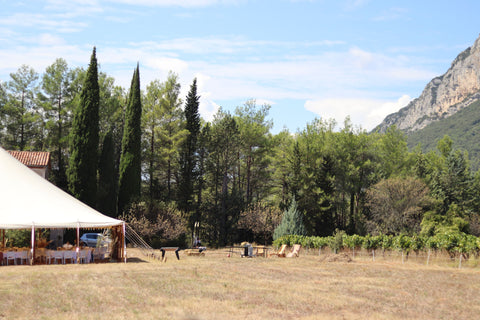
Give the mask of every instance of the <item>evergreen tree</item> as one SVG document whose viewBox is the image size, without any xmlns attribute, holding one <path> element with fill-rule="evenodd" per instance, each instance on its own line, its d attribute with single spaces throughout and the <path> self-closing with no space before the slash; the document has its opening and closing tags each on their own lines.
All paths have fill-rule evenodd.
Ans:
<svg viewBox="0 0 480 320">
<path fill-rule="evenodd" d="M 103 140 L 102 149 L 100 156 L 98 169 L 99 173 L 98 200 L 97 209 L 104 214 L 114 217 L 116 216 L 116 185 L 115 150 L 113 135 L 113 130 L 110 130 L 105 136 Z"/>
<path fill-rule="evenodd" d="M 270 137 L 269 130 L 273 127 L 273 122 L 266 119 L 271 105 L 265 104 L 261 106 L 257 106 L 255 100 L 248 100 L 242 107 L 238 107 L 234 110 L 236 115 L 235 119 L 238 125 L 240 136 L 240 146 L 238 170 L 238 188 L 244 195 L 245 203 L 248 205 L 256 201 L 261 201 L 266 195 L 267 190 L 271 187 L 269 182 L 270 178 L 270 173 L 267 169 L 270 161 L 267 156 L 270 151 Z"/>
<path fill-rule="evenodd" d="M 73 72 L 69 70 L 67 62 L 63 59 L 59 58 L 51 65 L 47 67 L 42 79 L 42 86 L 43 92 L 41 96 L 44 101 L 43 106 L 43 110 L 46 132 L 45 147 L 51 150 L 56 150 L 52 152 L 53 180 L 56 186 L 65 190 L 69 189 L 66 176 L 65 151 L 68 147 L 68 130 L 71 125 L 72 101 L 74 96 L 71 85 L 74 76 Z"/>
<path fill-rule="evenodd" d="M 184 111 L 186 122 L 186 128 L 188 131 L 186 138 L 181 147 L 180 160 L 181 179 L 179 185 L 178 204 L 181 210 L 190 213 L 193 209 L 193 205 L 195 177 L 195 172 L 197 161 L 197 139 L 200 132 L 199 97 L 197 94 L 197 80 L 194 79 L 187 97 Z M 198 221 L 198 217 L 194 217 L 194 221 Z"/>
<path fill-rule="evenodd" d="M 158 171 L 159 172 L 161 167 L 158 154 L 161 147 L 159 140 L 158 128 L 161 126 L 161 102 L 164 92 L 162 83 L 158 80 L 154 80 L 147 85 L 142 107 L 142 117 L 143 137 L 145 146 L 149 146 L 144 149 L 143 160 L 146 166 L 144 174 L 148 183 L 148 192 L 151 203 L 155 199 L 159 199 L 161 194 Z"/>
<path fill-rule="evenodd" d="M 141 188 L 141 122 L 142 110 L 140 84 L 139 67 L 137 63 L 137 67 L 134 72 L 125 113 L 125 122 L 122 143 L 122 148 L 120 160 L 119 179 L 118 214 L 122 213 L 126 205 L 136 198 L 140 196 Z"/>
<path fill-rule="evenodd" d="M 5 83 L 0 82 L 0 145 L 4 145 L 3 140 L 3 132 L 5 117 L 5 106 L 7 99 L 7 97 L 5 87 Z"/>
<path fill-rule="evenodd" d="M 43 140 L 38 138 L 40 131 L 41 116 L 38 110 L 38 105 L 36 99 L 38 88 L 37 84 L 38 76 L 34 69 L 26 65 L 22 65 L 16 72 L 9 74 L 12 80 L 7 83 L 7 93 L 8 99 L 4 110 L 5 114 L 6 138 L 6 147 L 14 149 L 25 150 L 35 148 L 43 148 L 39 146 L 34 142 L 40 142 Z"/>
<path fill-rule="evenodd" d="M 281 223 L 278 225 L 273 234 L 273 239 L 275 240 L 283 236 L 288 235 L 306 235 L 306 230 L 303 222 L 302 215 L 298 209 L 295 199 L 293 199 L 291 204 L 288 210 L 284 212 Z"/>
<path fill-rule="evenodd" d="M 161 187 L 165 191 L 162 198 L 168 201 L 172 201 L 177 194 L 179 175 L 180 175 L 179 158 L 180 147 L 187 136 L 188 132 L 184 127 L 184 113 L 181 107 L 183 101 L 179 98 L 181 85 L 178 82 L 178 75 L 170 71 L 168 77 L 162 85 L 162 98 L 160 102 L 160 110 L 159 114 L 160 118 L 159 126 L 155 130 L 156 136 L 160 147 L 157 151 L 159 156 L 159 162 L 162 168 L 159 173 L 158 176 Z"/>
<path fill-rule="evenodd" d="M 83 202 L 93 207 L 96 205 L 97 183 L 98 148 L 99 138 L 99 90 L 96 51 L 94 47 L 84 84 L 81 93 L 78 107 L 76 108 L 73 120 L 70 143 L 70 152 L 69 167 L 67 171 L 67 176 L 70 192 L 77 198 Z"/>
</svg>

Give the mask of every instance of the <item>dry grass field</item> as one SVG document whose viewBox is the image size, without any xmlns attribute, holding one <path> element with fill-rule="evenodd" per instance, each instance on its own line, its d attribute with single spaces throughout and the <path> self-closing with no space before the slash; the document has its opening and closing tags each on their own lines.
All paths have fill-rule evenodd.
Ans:
<svg viewBox="0 0 480 320">
<path fill-rule="evenodd" d="M 477 301 L 480 290 L 480 270 L 476 268 L 462 268 L 431 266 L 410 262 L 404 264 L 400 262 L 375 261 L 359 258 L 352 262 L 330 261 L 324 257 L 303 254 L 297 259 L 275 258 L 241 258 L 237 256 L 227 257 L 224 251 L 208 251 L 205 257 L 188 257 L 181 254 L 179 262 L 172 253 L 167 253 L 168 259 L 166 263 L 145 258 L 134 250 L 129 250 L 129 256 L 139 254 L 128 263 L 112 263 L 81 265 L 13 266 L 0 267 L 0 319 L 245 319 L 478 319 L 480 315 L 480 306 Z"/>
</svg>

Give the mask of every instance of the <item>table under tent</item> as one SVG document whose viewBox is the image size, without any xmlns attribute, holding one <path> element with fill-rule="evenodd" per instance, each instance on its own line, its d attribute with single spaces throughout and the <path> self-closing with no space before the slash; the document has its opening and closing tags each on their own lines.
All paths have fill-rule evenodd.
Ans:
<svg viewBox="0 0 480 320">
<path fill-rule="evenodd" d="M 0 146 L 0 231 L 0 237 L 5 234 L 4 230 L 17 229 L 26 229 L 31 230 L 31 238 L 30 247 L 26 255 L 30 263 L 34 264 L 40 252 L 36 231 L 43 229 L 75 229 L 77 239 L 72 251 L 76 262 L 81 258 L 80 237 L 80 229 L 110 229 L 112 234 L 112 254 L 116 259 L 126 261 L 125 222 L 104 215 L 71 196 L 34 172 L 13 157 Z M 5 236 L 2 241 L 3 248 L 0 248 L 0 252 L 7 251 L 5 247 Z"/>
</svg>

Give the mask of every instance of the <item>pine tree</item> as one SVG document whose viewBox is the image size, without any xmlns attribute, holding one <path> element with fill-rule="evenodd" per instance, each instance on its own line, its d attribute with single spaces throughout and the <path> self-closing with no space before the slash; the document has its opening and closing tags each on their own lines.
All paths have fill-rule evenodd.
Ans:
<svg viewBox="0 0 480 320">
<path fill-rule="evenodd" d="M 74 73 L 69 69 L 66 61 L 59 57 L 53 64 L 47 67 L 42 79 L 42 87 L 43 91 L 40 95 L 44 103 L 42 104 L 46 131 L 46 135 L 44 141 L 46 148 L 56 150 L 52 152 L 53 180 L 56 186 L 64 190 L 68 190 L 68 185 L 66 173 L 65 151 L 68 147 L 68 129 L 71 125 L 71 121 L 72 108 L 75 104 L 71 102 L 75 96 L 70 83 L 73 81 Z"/>
<path fill-rule="evenodd" d="M 197 141 L 200 129 L 199 101 L 200 97 L 197 94 L 197 80 L 194 79 L 187 96 L 184 113 L 186 121 L 186 128 L 188 132 L 187 136 L 182 146 L 182 150 L 180 156 L 181 178 L 179 186 L 178 203 L 181 210 L 188 213 L 193 210 L 193 200 L 195 180 L 195 171 L 197 160 Z M 195 217 L 194 221 L 198 221 L 198 217 Z"/>
<path fill-rule="evenodd" d="M 6 139 L 6 148 L 25 150 L 40 148 L 43 147 L 38 142 L 42 140 L 40 127 L 41 121 L 41 115 L 38 111 L 38 105 L 36 98 L 38 92 L 38 88 L 37 84 L 38 76 L 34 69 L 26 65 L 22 65 L 16 73 L 11 73 L 10 76 L 12 80 L 7 83 L 7 94 L 8 99 L 3 111 L 5 113 Z"/>
<path fill-rule="evenodd" d="M 141 118 L 142 112 L 139 69 L 138 63 L 132 79 L 125 115 L 125 123 L 122 142 L 122 148 L 120 160 L 120 168 L 118 204 L 118 214 L 122 213 L 126 205 L 136 198 L 140 197 L 141 185 Z"/>
<path fill-rule="evenodd" d="M 274 232 L 273 237 L 274 240 L 286 235 L 306 235 L 306 230 L 303 221 L 301 212 L 298 211 L 297 203 L 294 198 L 288 210 L 284 212 L 281 223 L 277 227 Z"/>
<path fill-rule="evenodd" d="M 95 47 L 94 46 L 90 63 L 80 97 L 79 104 L 75 111 L 72 125 L 70 151 L 69 167 L 67 172 L 67 176 L 70 192 L 77 198 L 83 202 L 93 207 L 96 206 L 97 180 L 96 182 L 98 159 L 99 127 L 99 96 L 98 73 Z"/>
</svg>

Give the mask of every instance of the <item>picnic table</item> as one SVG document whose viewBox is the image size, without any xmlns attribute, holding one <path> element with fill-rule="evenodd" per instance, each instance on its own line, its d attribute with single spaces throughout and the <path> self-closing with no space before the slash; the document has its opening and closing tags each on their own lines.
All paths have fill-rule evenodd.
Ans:
<svg viewBox="0 0 480 320">
<path fill-rule="evenodd" d="M 174 251 L 178 261 L 179 259 L 179 253 L 178 253 L 180 249 L 179 247 L 161 247 L 160 250 L 162 253 L 162 260 L 164 260 L 165 252 L 168 251 Z"/>
<path fill-rule="evenodd" d="M 271 248 L 264 246 L 250 246 L 246 245 L 248 246 L 230 246 L 225 248 L 227 249 L 229 254 L 232 255 L 235 253 L 240 254 L 241 257 L 257 257 L 261 256 L 266 258 L 267 256 L 268 258 L 268 250 Z"/>
</svg>

